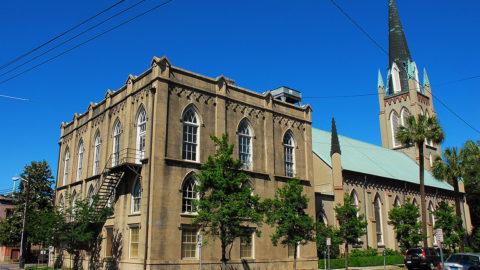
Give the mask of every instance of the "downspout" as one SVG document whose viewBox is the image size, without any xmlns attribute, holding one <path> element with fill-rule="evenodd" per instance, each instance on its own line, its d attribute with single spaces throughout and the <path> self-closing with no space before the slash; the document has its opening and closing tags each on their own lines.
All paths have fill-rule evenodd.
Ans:
<svg viewBox="0 0 480 270">
<path fill-rule="evenodd" d="M 151 181 L 152 176 L 153 164 L 152 158 L 153 156 L 152 152 L 153 148 L 153 133 L 154 123 L 153 118 L 154 120 L 155 96 L 156 90 L 155 86 L 152 86 L 151 90 L 152 96 L 152 109 L 150 127 L 150 140 L 149 167 L 148 185 L 147 198 L 146 225 L 145 223 L 146 231 L 145 242 L 144 261 L 144 265 L 143 269 L 146 270 L 147 268 L 148 249 L 149 233 L 149 226 L 150 222 L 149 218 L 150 208 Z"/>
<path fill-rule="evenodd" d="M 364 212 L 365 210 L 364 218 L 367 223 L 366 238 L 366 243 L 367 249 L 369 248 L 368 227 L 368 223 L 367 214 L 368 216 L 366 205 L 367 198 L 366 195 L 366 186 L 367 178 L 365 174 L 364 179 L 363 193 L 364 197 Z"/>
</svg>

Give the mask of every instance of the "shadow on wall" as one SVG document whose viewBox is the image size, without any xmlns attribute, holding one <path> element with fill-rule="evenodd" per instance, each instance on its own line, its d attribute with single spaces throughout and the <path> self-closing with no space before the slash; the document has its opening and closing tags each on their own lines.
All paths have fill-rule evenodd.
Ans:
<svg viewBox="0 0 480 270">
<path fill-rule="evenodd" d="M 101 253 L 102 236 L 100 234 L 96 239 L 95 243 L 93 243 L 89 259 L 89 265 L 88 269 L 91 270 L 101 269 L 103 265 L 103 263 L 100 257 Z"/>
<path fill-rule="evenodd" d="M 63 252 L 59 252 L 57 257 L 56 258 L 54 262 L 54 268 L 61 268 L 63 266 L 64 260 L 64 256 Z"/>
<path fill-rule="evenodd" d="M 122 250 L 123 248 L 121 242 L 122 244 L 122 234 L 117 230 L 114 235 L 113 239 L 112 240 L 112 249 L 111 251 L 112 257 L 107 260 L 106 261 L 105 269 L 110 270 L 118 270 L 119 268 L 119 264 L 122 254 Z M 92 268 L 95 269 L 99 269 L 97 268 Z"/>
</svg>

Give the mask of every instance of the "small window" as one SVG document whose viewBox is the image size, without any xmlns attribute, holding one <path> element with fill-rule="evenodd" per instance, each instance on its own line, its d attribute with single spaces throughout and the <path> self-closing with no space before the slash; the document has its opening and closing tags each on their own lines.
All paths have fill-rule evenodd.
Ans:
<svg viewBox="0 0 480 270">
<path fill-rule="evenodd" d="M 243 169 L 247 170 L 251 170 L 252 168 L 252 151 L 251 140 L 252 138 L 251 133 L 250 126 L 246 120 L 245 120 L 240 123 L 240 124 L 238 128 L 239 148 L 239 158 L 241 162 L 242 160 L 243 165 Z"/>
<path fill-rule="evenodd" d="M 136 213 L 140 212 L 141 193 L 141 184 L 139 178 L 136 182 L 132 191 L 132 213 Z"/>
<path fill-rule="evenodd" d="M 291 132 L 287 132 L 284 137 L 283 143 L 284 147 L 284 153 L 285 171 L 285 175 L 289 177 L 294 177 L 295 173 L 295 150 L 294 152 L 295 145 L 293 135 Z"/>
<path fill-rule="evenodd" d="M 240 240 L 240 257 L 243 258 L 253 258 L 254 238 L 254 234 L 253 232 L 247 237 L 241 237 Z"/>
<path fill-rule="evenodd" d="M 191 105 L 184 113 L 182 117 L 183 123 L 183 138 L 182 155 L 182 159 L 186 160 L 197 161 L 198 159 L 198 139 L 199 125 L 198 116 L 196 112 Z"/>
<path fill-rule="evenodd" d="M 197 246 L 196 248 L 197 242 L 197 230 L 192 228 L 183 228 L 182 231 L 182 236 L 181 255 L 182 259 L 195 258 L 197 258 Z"/>
<path fill-rule="evenodd" d="M 139 112 L 137 122 L 137 147 L 136 162 L 139 163 L 145 156 L 145 147 L 146 129 L 147 115 L 145 110 L 143 106 L 142 106 Z"/>
<path fill-rule="evenodd" d="M 107 227 L 106 230 L 106 252 L 105 256 L 108 257 L 112 257 L 113 241 L 114 234 L 113 236 L 114 231 L 112 227 Z"/>
<path fill-rule="evenodd" d="M 63 186 L 64 185 L 66 185 L 68 176 L 69 168 L 70 156 L 68 147 L 67 147 L 65 152 L 64 165 Z"/>
<path fill-rule="evenodd" d="M 99 173 L 101 146 L 102 141 L 101 140 L 100 132 L 97 131 L 95 136 L 94 143 L 94 158 L 93 171 L 93 175 L 97 175 Z"/>
<path fill-rule="evenodd" d="M 138 257 L 139 245 L 139 227 L 131 227 L 130 230 L 130 258 L 136 258 Z"/>
<path fill-rule="evenodd" d="M 193 176 L 189 176 L 185 181 L 182 188 L 182 212 L 185 213 L 192 213 L 196 212 L 195 208 L 193 204 L 193 201 L 197 199 L 196 192 L 195 190 L 196 184 L 195 180 Z"/>
</svg>

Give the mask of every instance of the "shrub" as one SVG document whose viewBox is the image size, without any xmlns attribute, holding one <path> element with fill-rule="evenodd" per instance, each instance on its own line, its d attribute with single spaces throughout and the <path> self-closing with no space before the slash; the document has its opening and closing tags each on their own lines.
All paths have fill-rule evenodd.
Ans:
<svg viewBox="0 0 480 270">
<path fill-rule="evenodd" d="M 384 261 L 383 256 L 364 256 L 360 257 L 351 257 L 349 260 L 349 266 L 353 267 L 374 266 L 378 266 L 383 265 Z M 386 265 L 400 264 L 404 264 L 404 257 L 400 255 L 394 256 L 386 256 Z M 345 268 L 344 258 L 338 259 L 330 259 L 330 265 L 331 269 L 336 269 Z M 324 267 L 324 259 L 318 261 L 318 266 L 320 269 Z"/>
<path fill-rule="evenodd" d="M 401 255 L 403 254 L 398 251 L 393 249 L 387 249 L 389 248 L 385 249 L 386 255 L 389 256 L 396 256 Z"/>
<path fill-rule="evenodd" d="M 373 248 L 369 248 L 367 249 L 353 249 L 349 255 L 351 257 L 362 257 L 377 256 L 378 254 L 378 250 Z"/>
</svg>

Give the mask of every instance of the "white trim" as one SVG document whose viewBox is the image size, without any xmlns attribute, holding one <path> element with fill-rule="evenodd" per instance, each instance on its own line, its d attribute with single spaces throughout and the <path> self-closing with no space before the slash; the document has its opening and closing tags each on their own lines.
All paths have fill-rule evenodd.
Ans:
<svg viewBox="0 0 480 270">
<path fill-rule="evenodd" d="M 65 186 L 67 181 L 69 171 L 70 163 L 70 153 L 68 146 L 67 147 L 64 156 L 64 163 L 63 180 L 63 186 Z"/>
<path fill-rule="evenodd" d="M 142 211 L 140 210 L 141 206 L 142 191 L 140 179 L 139 177 L 135 182 L 133 186 L 133 188 L 131 194 L 131 213 L 139 213 Z M 138 211 L 134 211 L 135 199 L 137 199 L 137 198 L 140 200 L 139 207 Z M 138 197 L 135 197 L 134 195 L 136 190 L 137 184 L 139 187 L 138 193 L 139 191 Z"/>
<path fill-rule="evenodd" d="M 147 119 L 147 114 L 143 104 L 140 107 L 137 117 L 137 126 L 136 147 L 136 163 L 140 163 L 140 162 L 145 156 L 146 137 Z"/>
<path fill-rule="evenodd" d="M 92 175 L 97 175 L 99 172 L 100 163 L 101 147 L 102 141 L 100 132 L 97 130 L 95 134 L 94 141 L 94 155 L 93 168 Z"/>
</svg>

